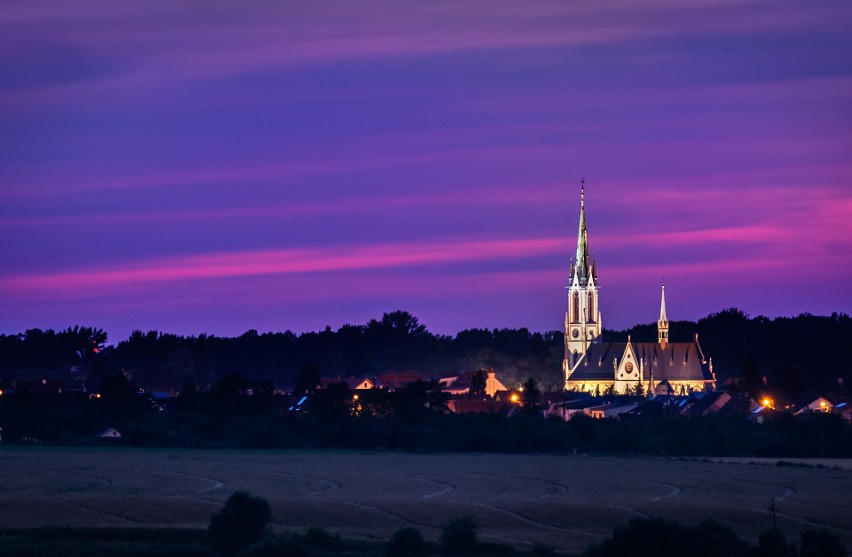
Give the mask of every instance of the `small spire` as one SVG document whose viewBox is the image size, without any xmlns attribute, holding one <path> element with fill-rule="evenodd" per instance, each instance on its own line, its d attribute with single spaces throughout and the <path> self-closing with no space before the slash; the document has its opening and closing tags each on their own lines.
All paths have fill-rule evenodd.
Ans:
<svg viewBox="0 0 852 557">
<path fill-rule="evenodd" d="M 581 209 L 584 205 L 584 200 L 585 182 L 584 175 L 581 179 Z"/>
<path fill-rule="evenodd" d="M 665 299 L 665 284 L 663 278 L 662 287 L 661 303 L 660 316 L 659 320 L 662 324 L 667 322 L 666 308 Z"/>
</svg>

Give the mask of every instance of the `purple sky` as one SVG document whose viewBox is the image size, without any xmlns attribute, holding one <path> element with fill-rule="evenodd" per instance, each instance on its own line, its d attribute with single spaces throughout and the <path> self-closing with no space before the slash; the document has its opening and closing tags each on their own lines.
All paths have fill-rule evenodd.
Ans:
<svg viewBox="0 0 852 557">
<path fill-rule="evenodd" d="M 0 8 L 0 333 L 83 324 L 105 328 L 114 343 L 136 329 L 235 336 L 249 329 L 303 331 L 365 322 L 395 308 L 411 311 L 433 332 L 451 334 L 469 327 L 525 327 L 544 332 L 562 327 L 569 260 L 576 246 L 580 177 L 586 176 L 590 248 L 598 261 L 604 327 L 620 328 L 657 319 L 660 281 L 665 276 L 669 318 L 695 319 L 730 306 L 769 316 L 852 311 L 852 7 L 848 0 L 811 2 L 722 0 L 633 2 L 629 0 L 585 2 L 380 2 L 176 2 L 172 0 L 83 2 L 15 0 Z"/>
</svg>

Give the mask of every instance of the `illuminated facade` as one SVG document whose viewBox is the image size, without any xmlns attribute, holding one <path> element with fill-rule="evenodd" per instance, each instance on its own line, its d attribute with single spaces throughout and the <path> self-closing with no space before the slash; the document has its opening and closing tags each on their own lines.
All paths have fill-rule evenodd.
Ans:
<svg viewBox="0 0 852 557">
<path fill-rule="evenodd" d="M 565 340 L 563 366 L 565 389 L 601 394 L 638 392 L 660 394 L 685 394 L 692 391 L 716 389 L 711 361 L 705 358 L 696 335 L 692 343 L 669 343 L 669 323 L 666 312 L 665 289 L 663 284 L 656 342 L 633 342 L 629 336 L 627 342 L 613 343 L 601 342 L 602 329 L 597 268 L 589 253 L 584 200 L 584 179 L 581 188 L 580 218 L 576 253 L 571 264 L 569 281 L 567 310 L 565 316 Z"/>
<path fill-rule="evenodd" d="M 591 343 L 599 341 L 602 330 L 600 309 L 598 302 L 598 292 L 596 266 L 589 253 L 584 203 L 584 179 L 581 184 L 580 216 L 576 254 L 571 263 L 568 290 L 568 309 L 565 315 L 565 358 L 563 362 L 563 372 L 570 370 L 585 354 Z"/>
</svg>

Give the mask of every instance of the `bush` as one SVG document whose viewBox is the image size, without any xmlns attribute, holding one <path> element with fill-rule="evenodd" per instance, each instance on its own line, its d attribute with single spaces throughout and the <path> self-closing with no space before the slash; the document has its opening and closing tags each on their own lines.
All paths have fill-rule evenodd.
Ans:
<svg viewBox="0 0 852 557">
<path fill-rule="evenodd" d="M 731 529 L 712 520 L 705 521 L 695 527 L 688 526 L 658 518 L 634 518 L 625 526 L 617 528 L 610 539 L 592 547 L 586 552 L 587 557 L 679 557 L 683 555 L 689 555 L 693 557 L 729 557 L 747 555 L 747 544 L 741 541 Z"/>
<path fill-rule="evenodd" d="M 758 540 L 759 544 L 757 549 L 753 552 L 754 557 L 795 557 L 795 550 L 788 544 L 784 535 L 780 529 L 774 527 L 760 534 Z"/>
<path fill-rule="evenodd" d="M 229 497 L 221 511 L 213 515 L 208 529 L 208 533 L 215 550 L 219 553 L 228 557 L 235 555 L 237 551 L 264 538 L 269 532 L 269 522 L 272 515 L 267 501 L 244 492 L 236 492 Z"/>
<path fill-rule="evenodd" d="M 386 557 L 428 557 L 428 545 L 424 540 L 421 533 L 417 529 L 411 528 L 405 528 L 395 532 L 386 547 Z"/>
<path fill-rule="evenodd" d="M 847 550 L 840 541 L 838 537 L 827 529 L 817 531 L 809 530 L 801 533 L 801 542 L 800 557 L 843 557 L 847 555 Z"/>
<path fill-rule="evenodd" d="M 237 557 L 312 557 L 312 552 L 302 542 L 297 536 L 272 536 L 250 545 L 244 548 L 237 553 Z"/>
<path fill-rule="evenodd" d="M 335 549 L 341 547 L 342 543 L 341 539 L 339 535 L 334 535 L 319 527 L 311 527 L 305 532 L 304 541 L 309 545 L 320 548 Z"/>
<path fill-rule="evenodd" d="M 440 550 L 445 555 L 469 555 L 475 553 L 477 548 L 477 525 L 472 517 L 469 516 L 452 520 L 444 524 L 441 528 L 442 532 L 439 538 Z"/>
</svg>

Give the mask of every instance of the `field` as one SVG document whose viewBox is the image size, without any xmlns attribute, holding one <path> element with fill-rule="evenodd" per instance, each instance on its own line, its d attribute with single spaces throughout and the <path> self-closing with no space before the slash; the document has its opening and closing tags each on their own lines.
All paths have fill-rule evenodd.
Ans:
<svg viewBox="0 0 852 557">
<path fill-rule="evenodd" d="M 436 540 L 440 525 L 450 519 L 470 515 L 476 518 L 483 541 L 509 543 L 523 547 L 539 542 L 561 550 L 578 551 L 610 535 L 613 528 L 635 516 L 658 516 L 691 524 L 710 517 L 732 526 L 742 537 L 751 541 L 772 524 L 768 507 L 774 498 L 778 525 L 792 542 L 803 529 L 830 528 L 852 549 L 852 461 L 821 461 L 799 466 L 778 466 L 775 459 L 758 463 L 743 459 L 720 462 L 650 458 L 532 455 L 366 453 L 335 451 L 262 451 L 17 447 L 0 447 L 0 522 L 4 527 L 63 526 L 141 527 L 146 526 L 204 527 L 233 491 L 246 491 L 268 499 L 277 531 L 296 531 L 317 525 L 346 538 L 384 540 L 401 527 L 414 526 L 428 538 Z"/>
</svg>

